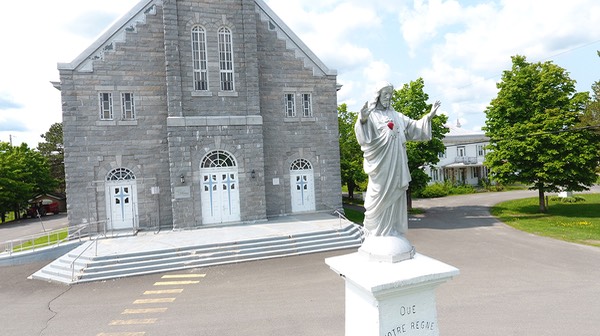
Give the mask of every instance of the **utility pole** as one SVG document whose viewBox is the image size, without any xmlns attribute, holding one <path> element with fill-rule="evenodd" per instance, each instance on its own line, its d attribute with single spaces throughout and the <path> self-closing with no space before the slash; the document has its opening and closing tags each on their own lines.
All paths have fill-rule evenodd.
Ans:
<svg viewBox="0 0 600 336">
<path fill-rule="evenodd" d="M 13 145 L 13 140 L 12 142 L 13 137 L 12 134 L 9 134 L 9 140 L 11 148 Z"/>
</svg>

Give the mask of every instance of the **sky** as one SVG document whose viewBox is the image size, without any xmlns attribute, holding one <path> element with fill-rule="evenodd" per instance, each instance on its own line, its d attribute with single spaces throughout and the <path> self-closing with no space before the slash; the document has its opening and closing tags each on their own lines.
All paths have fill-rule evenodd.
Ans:
<svg viewBox="0 0 600 336">
<path fill-rule="evenodd" d="M 431 102 L 438 100 L 442 101 L 441 113 L 448 115 L 450 124 L 459 121 L 463 129 L 478 132 L 485 123 L 485 109 L 497 93 L 496 85 L 504 71 L 511 68 L 511 55 L 524 55 L 529 62 L 550 61 L 566 69 L 577 83 L 577 91 L 590 91 L 592 83 L 600 80 L 600 57 L 596 54 L 600 47 L 600 2 L 593 0 L 268 0 L 264 0 L 309 48 L 331 69 L 337 70 L 339 84 L 343 85 L 338 94 L 338 104 L 347 103 L 349 111 L 357 111 L 371 97 L 377 83 L 384 80 L 398 87 L 422 77 Z M 64 0 L 44 1 L 38 0 L 34 3 L 23 1 L 10 1 L 0 12 L 0 26 L 2 45 L 0 56 L 0 140 L 18 145 L 23 142 L 35 148 L 52 124 L 61 121 L 60 93 L 49 82 L 59 80 L 57 64 L 71 62 L 117 19 L 128 12 L 139 0 Z"/>
</svg>

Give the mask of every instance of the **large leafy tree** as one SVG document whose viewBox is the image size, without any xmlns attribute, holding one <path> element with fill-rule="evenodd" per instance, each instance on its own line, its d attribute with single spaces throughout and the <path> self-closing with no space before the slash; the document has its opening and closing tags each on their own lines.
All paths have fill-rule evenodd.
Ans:
<svg viewBox="0 0 600 336">
<path fill-rule="evenodd" d="M 420 142 L 409 141 L 406 145 L 408 160 L 408 164 L 411 176 L 411 181 L 407 193 L 408 209 L 412 208 L 412 193 L 424 189 L 431 178 L 424 172 L 424 167 L 428 166 L 432 166 L 439 162 L 439 153 L 444 151 L 445 147 L 442 140 L 449 129 L 444 126 L 447 121 L 447 116 L 443 115 L 436 115 L 432 120 L 432 138 L 430 141 Z M 429 98 L 428 94 L 424 92 L 424 80 L 421 78 L 403 85 L 403 87 L 395 91 L 392 100 L 392 105 L 395 110 L 415 120 L 421 118 L 431 110 L 431 104 L 426 104 Z"/>
<path fill-rule="evenodd" d="M 49 166 L 45 158 L 38 152 L 31 149 L 24 143 L 19 146 L 12 146 L 8 143 L 4 142 L 0 142 L 0 215 L 10 211 L 14 211 L 17 218 L 21 209 L 27 205 L 27 201 L 36 194 L 52 191 L 56 186 L 56 182 L 50 174 Z"/>
<path fill-rule="evenodd" d="M 52 176 L 58 183 L 56 191 L 62 193 L 66 192 L 65 191 L 64 154 L 62 123 L 53 123 L 46 133 L 40 136 L 46 141 L 38 143 L 38 150 L 47 160 L 50 166 L 50 172 Z"/>
<path fill-rule="evenodd" d="M 366 181 L 367 177 L 363 169 L 363 159 L 362 152 L 354 131 L 354 125 L 357 119 L 358 113 L 349 111 L 346 104 L 341 104 L 338 108 L 339 140 L 341 164 L 341 174 L 342 184 L 348 187 L 349 198 L 353 198 L 354 192 L 359 184 Z"/>
<path fill-rule="evenodd" d="M 486 164 L 490 169 L 493 178 L 502 183 L 511 183 L 518 182 L 530 184 L 532 189 L 538 189 L 540 212 L 546 212 L 545 193 L 566 189 L 577 191 L 586 189 L 595 182 L 594 170 L 598 160 L 598 152 L 595 147 L 599 137 L 590 131 L 576 127 L 588 101 L 588 93 L 575 93 L 575 83 L 564 69 L 550 62 L 538 63 L 527 63 L 525 56 L 513 56 L 511 70 L 504 71 L 501 80 L 497 85 L 499 91 L 486 110 L 486 135 L 490 137 L 489 152 L 486 158 Z"/>
<path fill-rule="evenodd" d="M 580 127 L 585 127 L 596 132 L 596 133 L 600 133 L 600 80 L 592 83 L 592 97 L 581 117 Z M 598 51 L 598 55 L 600 58 L 600 51 Z"/>
</svg>

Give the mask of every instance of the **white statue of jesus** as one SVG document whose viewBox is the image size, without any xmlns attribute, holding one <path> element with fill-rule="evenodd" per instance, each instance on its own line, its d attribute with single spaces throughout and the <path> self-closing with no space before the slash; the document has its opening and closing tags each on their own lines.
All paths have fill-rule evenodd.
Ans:
<svg viewBox="0 0 600 336">
<path fill-rule="evenodd" d="M 360 250 L 378 258 L 395 262 L 411 258 L 414 254 L 414 249 L 404 237 L 408 227 L 406 191 L 411 180 L 407 161 L 406 144 L 407 140 L 425 141 L 431 139 L 431 120 L 436 113 L 440 105 L 439 100 L 434 103 L 430 112 L 417 122 L 395 111 L 391 106 L 391 100 L 394 90 L 393 85 L 387 82 L 379 85 L 373 98 L 363 106 L 355 126 L 355 133 L 364 155 L 364 169 L 369 178 L 364 205 L 366 210 L 365 214 L 364 225 L 369 234 Z"/>
</svg>

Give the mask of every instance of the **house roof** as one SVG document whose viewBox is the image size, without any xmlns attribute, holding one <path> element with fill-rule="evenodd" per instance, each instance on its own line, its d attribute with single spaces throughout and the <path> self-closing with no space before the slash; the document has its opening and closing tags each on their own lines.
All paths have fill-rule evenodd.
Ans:
<svg viewBox="0 0 600 336">
<path fill-rule="evenodd" d="M 469 143 L 488 142 L 489 138 L 481 131 L 476 131 L 466 130 L 456 125 L 446 124 L 445 127 L 449 128 L 449 132 L 444 136 L 443 143 L 446 145 L 452 145 Z"/>
<path fill-rule="evenodd" d="M 122 42 L 126 41 L 126 36 L 128 32 L 135 32 L 138 23 L 145 23 L 147 15 L 156 15 L 156 6 L 162 5 L 162 0 L 142 0 L 127 13 L 106 30 L 86 49 L 70 63 L 58 63 L 58 70 L 74 70 L 82 72 L 93 72 L 93 61 L 105 58 L 104 54 L 117 48 L 116 42 Z M 329 69 L 266 4 L 263 0 L 254 0 L 256 7 L 256 11 L 259 15 L 262 22 L 269 22 L 270 30 L 276 31 L 278 37 L 286 42 L 286 47 L 294 51 L 297 58 L 303 59 L 305 68 L 312 69 L 315 76 L 332 75 L 337 75 L 337 71 Z"/>
</svg>

